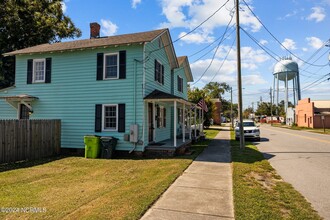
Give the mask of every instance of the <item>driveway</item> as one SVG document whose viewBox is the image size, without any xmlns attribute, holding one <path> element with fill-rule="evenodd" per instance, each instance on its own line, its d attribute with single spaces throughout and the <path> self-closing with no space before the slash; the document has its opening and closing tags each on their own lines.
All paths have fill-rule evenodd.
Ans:
<svg viewBox="0 0 330 220">
<path fill-rule="evenodd" d="M 281 128 L 272 127 L 269 125 L 261 125 L 261 142 L 256 142 L 256 145 L 260 151 L 264 153 L 264 155 L 285 181 L 293 185 L 295 189 L 307 198 L 307 199 L 323 218 L 330 220 L 330 139 L 330 135 L 325 135 L 302 131 L 298 131 Z"/>
</svg>

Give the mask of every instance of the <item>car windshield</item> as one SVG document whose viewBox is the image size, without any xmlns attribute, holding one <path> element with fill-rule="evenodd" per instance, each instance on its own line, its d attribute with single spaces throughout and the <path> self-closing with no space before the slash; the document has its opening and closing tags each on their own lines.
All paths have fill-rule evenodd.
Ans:
<svg viewBox="0 0 330 220">
<path fill-rule="evenodd" d="M 255 123 L 253 122 L 244 122 L 243 120 L 243 127 L 255 127 Z M 240 123 L 238 123 L 237 126 L 238 128 L 240 125 Z"/>
</svg>

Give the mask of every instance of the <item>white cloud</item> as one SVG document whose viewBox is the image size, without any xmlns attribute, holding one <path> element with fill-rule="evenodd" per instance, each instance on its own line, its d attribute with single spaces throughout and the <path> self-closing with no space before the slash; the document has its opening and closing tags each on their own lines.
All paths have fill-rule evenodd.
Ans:
<svg viewBox="0 0 330 220">
<path fill-rule="evenodd" d="M 208 42 L 209 43 L 214 41 L 214 38 L 202 33 L 192 33 L 182 38 L 182 42 L 183 41 L 189 44 L 190 43 L 198 43 L 196 44 Z M 188 33 L 185 32 L 181 32 L 179 35 L 179 39 L 180 38 Z"/>
<path fill-rule="evenodd" d="M 260 85 L 268 83 L 262 78 L 263 77 L 259 74 L 252 74 L 248 75 L 242 76 L 242 81 L 244 82 L 244 86 L 253 85 Z"/>
<path fill-rule="evenodd" d="M 117 32 L 118 26 L 110 21 L 111 20 L 107 20 L 101 19 L 101 31 L 104 35 L 108 36 L 112 36 L 113 35 Z"/>
<path fill-rule="evenodd" d="M 282 45 L 286 48 L 281 47 L 283 48 L 281 49 L 285 49 L 292 50 L 298 49 L 296 47 L 296 43 L 291 39 L 286 38 L 282 43 Z"/>
<path fill-rule="evenodd" d="M 138 4 L 142 3 L 141 2 L 141 0 L 132 0 L 132 8 L 136 9 Z"/>
<path fill-rule="evenodd" d="M 266 40 L 261 40 L 258 42 L 262 45 L 267 45 L 268 43 L 268 41 Z"/>
<path fill-rule="evenodd" d="M 307 37 L 306 40 L 307 40 L 309 45 L 314 48 L 317 49 L 321 48 L 323 45 L 323 41 L 316 37 Z"/>
<path fill-rule="evenodd" d="M 63 13 L 65 14 L 67 10 L 67 6 L 65 2 L 61 2 L 61 5 Z"/>
<path fill-rule="evenodd" d="M 209 83 L 212 79 L 213 77 L 213 81 L 222 82 L 233 82 L 235 81 L 236 65 L 236 61 L 230 60 L 226 60 L 223 64 L 223 60 L 218 59 L 214 59 L 212 64 L 208 70 L 203 76 L 200 81 L 201 83 L 205 84 Z M 194 75 L 194 80 L 197 81 L 201 76 L 209 65 L 211 61 L 211 59 L 206 59 L 204 60 L 200 60 L 191 64 L 190 66 Z M 219 69 L 221 65 L 222 65 L 222 69 Z"/>
<path fill-rule="evenodd" d="M 262 50 L 254 50 L 253 48 L 249 47 L 243 47 L 242 46 L 241 51 L 242 60 L 249 63 L 262 63 L 270 59 L 268 55 Z"/>
<path fill-rule="evenodd" d="M 209 16 L 226 3 L 226 0 L 174 0 L 161 0 L 162 10 L 163 15 L 166 17 L 167 21 L 159 25 L 162 27 L 173 28 L 181 27 L 179 28 L 185 28 L 191 30 L 199 25 L 207 19 L 208 19 L 198 30 L 200 35 L 204 37 L 205 42 L 207 42 L 208 38 L 204 36 L 212 36 L 215 29 L 226 26 L 234 15 L 234 1 L 229 1 L 221 10 L 216 13 L 213 17 L 209 18 Z M 261 25 L 248 9 L 242 5 L 243 10 L 241 12 L 241 25 L 254 31 L 258 31 L 261 27 Z M 232 24 L 236 23 L 234 17 L 232 20 Z M 196 43 L 200 43 L 200 38 L 198 38 Z M 188 42 L 192 43 L 190 39 Z"/>
<path fill-rule="evenodd" d="M 320 22 L 324 20 L 325 16 L 326 16 L 324 8 L 320 7 L 314 7 L 310 9 L 313 11 L 307 18 L 307 20 L 311 20 L 311 21 L 315 20 L 316 22 Z"/>
<path fill-rule="evenodd" d="M 211 80 L 219 82 L 226 82 L 230 84 L 234 83 L 236 79 L 237 66 L 236 57 L 236 49 L 231 49 L 230 51 L 230 46 L 221 46 L 218 50 L 216 56 L 208 70 L 203 76 L 199 82 L 200 84 L 204 83 L 205 84 L 209 83 Z M 245 69 L 247 71 L 253 71 L 255 72 L 258 67 L 258 65 L 270 59 L 268 55 L 266 55 L 264 51 L 260 50 L 256 50 L 250 47 L 241 47 L 242 65 L 242 69 Z M 191 65 L 192 72 L 194 73 L 194 80 L 197 81 L 208 67 L 212 59 L 206 59 L 204 60 L 200 60 L 193 63 Z M 254 79 L 257 74 L 253 73 L 252 76 L 247 78 L 249 85 L 252 84 L 254 85 L 263 83 L 265 82 L 259 74 L 259 79 Z M 223 61 L 229 51 L 226 61 Z M 253 78 L 253 81 L 249 80 Z"/>
<path fill-rule="evenodd" d="M 250 69 L 254 69 L 257 67 L 256 64 L 260 64 L 265 62 L 269 60 L 271 58 L 262 50 L 256 50 L 251 47 L 241 47 L 241 53 L 242 67 L 245 68 Z M 221 47 L 220 47 L 217 53 L 217 57 L 222 58 L 224 58 L 230 49 L 230 47 L 228 46 L 223 46 Z M 236 61 L 236 49 L 231 49 L 227 58 L 227 59 Z"/>
</svg>

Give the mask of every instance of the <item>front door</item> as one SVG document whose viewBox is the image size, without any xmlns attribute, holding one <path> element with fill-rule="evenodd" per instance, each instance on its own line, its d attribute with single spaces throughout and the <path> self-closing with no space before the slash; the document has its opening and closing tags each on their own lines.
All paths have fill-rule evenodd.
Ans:
<svg viewBox="0 0 330 220">
<path fill-rule="evenodd" d="M 153 111 L 153 105 L 152 103 L 148 103 L 148 129 L 149 127 L 148 131 L 148 135 L 149 139 L 148 137 L 149 142 L 152 142 L 154 139 L 154 128 Z"/>
<path fill-rule="evenodd" d="M 20 104 L 20 108 L 19 111 L 20 109 L 19 115 L 19 119 L 29 119 L 29 108 L 23 104 Z"/>
</svg>

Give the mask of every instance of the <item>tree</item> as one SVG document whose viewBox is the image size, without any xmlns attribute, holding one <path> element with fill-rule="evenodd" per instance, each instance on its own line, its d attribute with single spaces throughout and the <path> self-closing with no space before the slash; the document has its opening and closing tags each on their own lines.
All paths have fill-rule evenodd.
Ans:
<svg viewBox="0 0 330 220">
<path fill-rule="evenodd" d="M 189 101 L 197 104 L 200 101 L 198 100 L 204 99 L 205 102 L 208 107 L 208 112 L 204 112 L 205 121 L 208 122 L 209 122 L 212 117 L 212 112 L 214 111 L 215 107 L 213 103 L 211 102 L 210 97 L 206 95 L 206 93 L 205 89 L 200 89 L 196 87 L 192 88 L 191 89 L 189 85 L 188 88 L 188 99 Z"/>
<path fill-rule="evenodd" d="M 265 115 L 270 116 L 271 114 L 271 103 L 267 102 L 261 102 L 258 106 L 257 110 L 256 111 L 256 115 Z M 277 106 L 273 105 L 273 110 L 272 108 L 273 114 L 274 116 L 276 111 L 275 112 L 276 107 Z"/>
<path fill-rule="evenodd" d="M 3 59 L 2 54 L 8 52 L 45 43 L 59 42 L 65 38 L 73 38 L 81 36 L 81 31 L 76 27 L 69 17 L 64 15 L 62 8 L 62 0 L 3 0 L 0 9 L 0 60 L 0 88 L 9 86 L 14 83 L 14 57 L 7 57 Z"/>
<path fill-rule="evenodd" d="M 219 98 L 221 101 L 221 94 L 222 96 L 225 92 L 230 90 L 230 86 L 226 83 L 225 82 L 221 83 L 215 82 L 209 82 L 209 83 L 205 85 L 204 89 L 207 95 L 211 98 Z"/>
<path fill-rule="evenodd" d="M 245 109 L 243 113 L 243 117 L 245 118 L 249 118 L 250 114 L 252 114 L 254 112 L 252 107 L 248 107 L 250 108 Z"/>
</svg>

